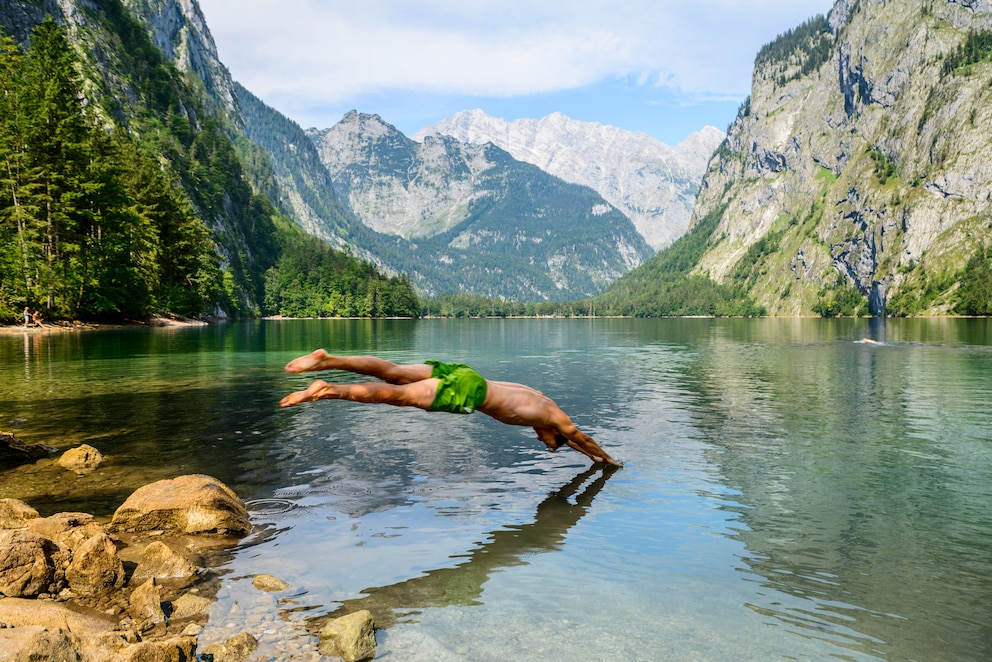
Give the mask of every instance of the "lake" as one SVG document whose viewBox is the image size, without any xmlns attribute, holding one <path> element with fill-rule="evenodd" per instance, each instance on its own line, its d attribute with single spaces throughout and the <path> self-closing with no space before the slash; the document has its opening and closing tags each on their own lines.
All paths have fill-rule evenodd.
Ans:
<svg viewBox="0 0 992 662">
<path fill-rule="evenodd" d="M 992 660 L 992 323 L 988 320 L 728 320 L 511 319 L 260 321 L 204 327 L 0 336 L 0 429 L 64 449 L 86 441 L 109 457 L 98 471 L 78 478 L 47 461 L 0 475 L 0 497 L 22 498 L 45 515 L 68 509 L 108 516 L 141 484 L 182 474 L 207 473 L 230 485 L 248 504 L 256 530 L 226 561 L 223 587 L 200 645 L 254 627 L 264 654 L 286 657 L 279 631 L 307 619 L 369 607 L 379 623 L 379 660 L 757 660 L 784 659 Z M 284 363 L 319 346 L 338 354 L 373 354 L 401 363 L 434 358 L 469 363 L 491 379 L 522 382 L 547 393 L 625 467 L 604 472 L 570 449 L 549 453 L 529 429 L 504 426 L 481 414 L 465 416 L 327 400 L 281 411 L 278 400 L 315 377 L 282 373 Z M 250 586 L 256 573 L 269 573 L 293 584 L 288 596 L 263 594 Z M 359 381 L 353 374 L 320 373 L 325 380 Z"/>
</svg>

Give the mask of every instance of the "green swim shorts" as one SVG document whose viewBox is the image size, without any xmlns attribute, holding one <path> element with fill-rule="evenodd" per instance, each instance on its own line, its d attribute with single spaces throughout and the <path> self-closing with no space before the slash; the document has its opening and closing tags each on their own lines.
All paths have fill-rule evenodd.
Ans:
<svg viewBox="0 0 992 662">
<path fill-rule="evenodd" d="M 434 360 L 429 360 L 424 362 L 433 367 L 431 377 L 440 379 L 435 398 L 430 407 L 430 411 L 440 411 L 452 413 L 467 414 L 473 413 L 485 400 L 487 393 L 487 382 L 476 370 L 464 364 L 458 363 L 446 363 Z"/>
</svg>

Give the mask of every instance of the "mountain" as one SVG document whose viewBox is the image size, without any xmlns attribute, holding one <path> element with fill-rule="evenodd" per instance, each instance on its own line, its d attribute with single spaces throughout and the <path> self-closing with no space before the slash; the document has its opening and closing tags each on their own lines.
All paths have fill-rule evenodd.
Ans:
<svg viewBox="0 0 992 662">
<path fill-rule="evenodd" d="M 569 182 L 590 187 L 631 219 L 638 231 L 653 248 L 658 249 L 668 245 L 686 231 L 700 183 L 710 158 L 726 135 L 718 129 L 708 126 L 692 134 L 674 148 L 647 135 L 597 123 L 577 121 L 557 112 L 540 119 L 522 119 L 511 122 L 490 116 L 478 109 L 460 113 L 422 129 L 412 137 L 420 142 L 434 134 L 447 135 L 465 143 L 478 144 L 492 143 L 510 153 L 514 158 L 534 165 Z"/>
<path fill-rule="evenodd" d="M 688 234 L 704 234 L 695 241 L 701 248 L 690 274 L 751 297 L 773 315 L 894 314 L 992 313 L 989 260 L 992 243 L 992 164 L 987 155 L 992 139 L 992 13 L 988 0 L 838 0 L 827 17 L 818 16 L 779 37 L 756 54 L 752 91 L 705 175 Z"/>
<path fill-rule="evenodd" d="M 594 294 L 654 254 L 627 218 L 590 189 L 565 182 L 529 164 L 523 163 L 493 145 L 469 145 L 447 137 L 431 137 L 417 144 L 377 116 L 352 111 L 331 129 L 308 131 L 331 177 L 337 197 L 374 231 L 407 238 L 408 257 L 396 255 L 393 266 L 407 273 L 428 294 L 467 293 L 532 301 L 562 301 Z"/>
</svg>

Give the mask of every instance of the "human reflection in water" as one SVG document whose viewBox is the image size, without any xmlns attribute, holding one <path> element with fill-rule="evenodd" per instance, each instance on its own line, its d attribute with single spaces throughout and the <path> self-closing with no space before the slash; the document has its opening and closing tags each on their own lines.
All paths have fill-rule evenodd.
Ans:
<svg viewBox="0 0 992 662">
<path fill-rule="evenodd" d="M 319 632 L 326 621 L 367 608 L 373 615 L 377 628 L 390 628 L 400 618 L 423 609 L 457 605 L 468 606 L 479 604 L 483 585 L 495 570 L 525 564 L 530 555 L 559 549 L 568 531 L 584 516 L 609 477 L 616 471 L 616 467 L 594 465 L 579 474 L 561 488 L 552 492 L 537 506 L 534 521 L 528 524 L 498 530 L 488 535 L 489 541 L 471 552 L 466 561 L 454 567 L 433 570 L 424 575 L 396 584 L 363 590 L 365 597 L 345 601 L 334 612 L 308 620 L 310 631 Z M 575 496 L 574 505 L 569 499 Z"/>
</svg>

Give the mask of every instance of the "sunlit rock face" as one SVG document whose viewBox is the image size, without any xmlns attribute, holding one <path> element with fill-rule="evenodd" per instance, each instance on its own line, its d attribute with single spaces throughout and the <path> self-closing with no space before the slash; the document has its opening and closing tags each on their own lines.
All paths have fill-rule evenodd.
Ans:
<svg viewBox="0 0 992 662">
<path fill-rule="evenodd" d="M 992 165 L 986 151 L 992 136 L 992 65 L 986 53 L 979 62 L 967 63 L 954 57 L 970 34 L 992 29 L 988 3 L 967 1 L 840 0 L 831 11 L 771 43 L 757 56 L 751 93 L 706 174 L 693 216 L 693 225 L 714 212 L 721 217 L 700 270 L 721 282 L 746 282 L 750 293 L 773 314 L 809 314 L 825 288 L 856 287 L 876 315 L 894 305 L 911 314 L 947 313 L 952 305 L 956 274 L 981 245 L 992 239 L 988 220 L 992 212 Z M 920 311 L 910 305 L 921 300 Z"/>
</svg>

